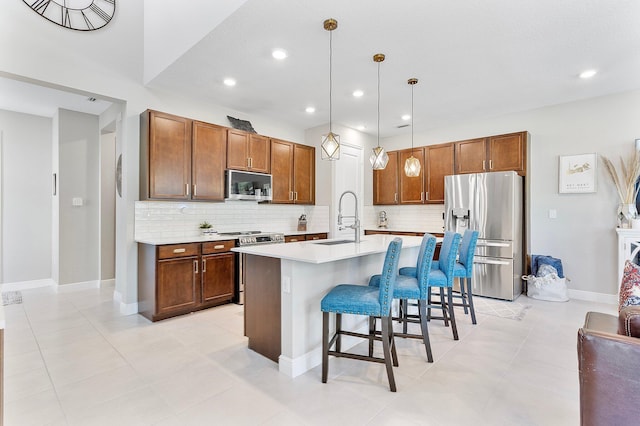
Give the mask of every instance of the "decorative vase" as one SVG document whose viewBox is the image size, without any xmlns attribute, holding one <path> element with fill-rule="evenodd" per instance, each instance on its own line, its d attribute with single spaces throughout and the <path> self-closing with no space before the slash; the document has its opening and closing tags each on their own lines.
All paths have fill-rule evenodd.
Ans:
<svg viewBox="0 0 640 426">
<path fill-rule="evenodd" d="M 618 227 L 623 228 L 632 228 L 632 220 L 636 219 L 638 213 L 635 204 L 631 204 L 621 203 L 618 207 Z"/>
</svg>

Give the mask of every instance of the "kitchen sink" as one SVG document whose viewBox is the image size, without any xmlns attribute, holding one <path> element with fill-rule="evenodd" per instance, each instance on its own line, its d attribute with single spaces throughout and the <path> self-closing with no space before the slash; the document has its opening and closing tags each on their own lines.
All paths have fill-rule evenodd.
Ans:
<svg viewBox="0 0 640 426">
<path fill-rule="evenodd" d="M 324 245 L 335 245 L 348 243 L 352 243 L 355 241 L 353 240 L 335 240 L 331 241 L 323 241 L 315 242 L 315 244 Z"/>
</svg>

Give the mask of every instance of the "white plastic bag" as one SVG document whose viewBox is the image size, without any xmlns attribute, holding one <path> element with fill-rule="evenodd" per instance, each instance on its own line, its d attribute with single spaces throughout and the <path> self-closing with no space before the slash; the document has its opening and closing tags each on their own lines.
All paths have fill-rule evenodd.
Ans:
<svg viewBox="0 0 640 426">
<path fill-rule="evenodd" d="M 528 282 L 527 289 L 527 296 L 539 300 L 565 302 L 569 300 L 567 293 L 566 279 L 558 277 L 557 273 L 552 273 L 539 277 L 532 275 L 521 277 Z"/>
</svg>

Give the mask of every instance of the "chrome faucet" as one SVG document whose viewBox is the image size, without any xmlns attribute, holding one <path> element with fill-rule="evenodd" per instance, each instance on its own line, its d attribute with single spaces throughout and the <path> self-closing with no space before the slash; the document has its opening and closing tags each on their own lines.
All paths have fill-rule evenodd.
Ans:
<svg viewBox="0 0 640 426">
<path fill-rule="evenodd" d="M 347 190 L 341 194 L 339 201 L 338 222 L 339 228 L 337 229 L 342 230 L 348 228 L 354 229 L 355 233 L 355 243 L 360 243 L 360 221 L 358 215 L 358 200 L 357 196 L 354 191 Z M 342 216 L 342 198 L 347 194 L 352 194 L 354 198 L 355 204 L 355 212 L 354 216 Z M 355 220 L 353 224 L 349 226 L 342 227 L 343 224 L 342 221 L 343 218 L 354 218 Z"/>
</svg>

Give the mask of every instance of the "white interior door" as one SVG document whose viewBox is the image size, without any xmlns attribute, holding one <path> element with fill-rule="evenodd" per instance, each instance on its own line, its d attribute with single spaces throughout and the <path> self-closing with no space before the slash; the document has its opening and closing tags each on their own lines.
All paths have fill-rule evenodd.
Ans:
<svg viewBox="0 0 640 426">
<path fill-rule="evenodd" d="M 331 238 L 343 238 L 354 239 L 354 230 L 349 228 L 342 231 L 338 230 L 337 220 L 339 201 L 341 194 L 345 191 L 350 190 L 357 194 L 358 202 L 358 209 L 360 221 L 362 222 L 363 208 L 363 153 L 362 148 L 342 143 L 341 150 L 340 159 L 334 162 L 333 175 L 333 199 L 330 216 L 331 220 Z M 342 206 L 342 212 L 343 216 L 354 216 L 355 212 L 355 199 L 351 194 L 347 194 L 343 199 Z M 345 218 L 342 223 L 347 226 L 354 223 L 354 218 Z"/>
</svg>

